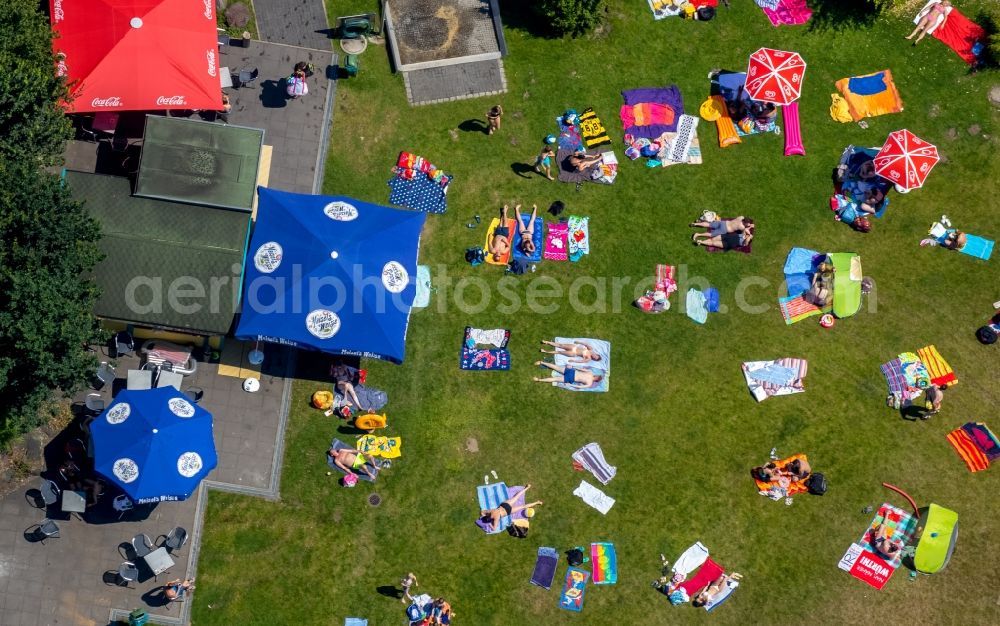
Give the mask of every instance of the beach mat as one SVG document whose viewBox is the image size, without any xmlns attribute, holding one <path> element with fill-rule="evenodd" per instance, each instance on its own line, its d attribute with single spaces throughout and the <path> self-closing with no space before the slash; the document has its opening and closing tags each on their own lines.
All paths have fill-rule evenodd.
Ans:
<svg viewBox="0 0 1000 626">
<path fill-rule="evenodd" d="M 355 449 L 335 438 L 331 443 L 331 448 L 335 450 L 348 449 Z M 334 463 L 332 458 L 327 454 L 327 463 L 330 467 L 344 475 L 348 474 Z M 372 471 L 377 479 L 380 470 L 380 466 L 369 461 L 365 465 Z M 363 471 L 354 471 L 358 479 L 370 482 L 376 482 L 371 478 Z"/>
<path fill-rule="evenodd" d="M 536 562 L 529 582 L 547 590 L 551 589 L 559 559 L 558 553 L 554 548 L 548 547 L 538 547 Z"/>
<path fill-rule="evenodd" d="M 559 597 L 559 607 L 571 611 L 578 612 L 582 611 L 587 582 L 590 576 L 589 573 L 581 569 L 573 567 L 568 567 L 564 587 Z"/>
<path fill-rule="evenodd" d="M 554 342 L 559 343 L 569 343 L 582 342 L 591 346 L 594 352 L 602 357 L 597 361 L 592 361 L 588 364 L 570 364 L 570 357 L 563 355 L 554 355 L 554 363 L 561 366 L 571 365 L 575 369 L 588 369 L 599 375 L 603 375 L 603 379 L 593 388 L 583 389 L 574 388 L 566 383 L 551 383 L 554 386 L 573 391 L 598 392 L 608 392 L 609 385 L 611 362 L 610 357 L 611 343 L 603 340 L 588 338 L 575 338 L 555 337 Z"/>
<path fill-rule="evenodd" d="M 485 242 L 483 247 L 486 263 L 493 265 L 505 266 L 509 263 L 512 251 L 510 247 L 500 260 L 494 260 L 492 253 L 490 251 L 490 246 L 495 229 L 500 226 L 500 218 L 493 218 L 491 221 L 487 230 Z M 516 220 L 512 218 L 508 218 L 507 223 L 510 235 L 510 241 L 513 241 L 514 234 L 516 233 Z"/>
<path fill-rule="evenodd" d="M 484 331 L 468 326 L 465 328 L 462 345 L 460 352 L 460 369 L 475 371 L 505 371 L 510 369 L 510 355 L 507 345 L 509 341 L 510 331 L 505 329 L 494 329 L 490 331 Z M 481 342 L 477 342 L 477 335 L 481 333 L 498 333 L 502 333 L 501 345 L 489 344 L 494 347 L 479 347 Z"/>
<path fill-rule="evenodd" d="M 544 248 L 544 219 L 541 217 L 536 217 L 534 223 L 534 227 L 532 239 L 535 245 L 535 252 L 529 256 L 524 254 L 521 250 L 522 235 L 519 228 L 515 231 L 514 237 L 513 257 L 518 260 L 529 262 L 541 262 Z"/>
<path fill-rule="evenodd" d="M 556 160 L 557 172 L 559 181 L 567 183 L 580 183 L 592 181 L 592 172 L 599 165 L 595 165 L 583 171 L 577 171 L 568 160 L 574 154 L 574 150 L 561 148 L 557 151 Z M 596 151 L 587 151 L 587 155 L 596 155 L 602 152 Z"/>
</svg>

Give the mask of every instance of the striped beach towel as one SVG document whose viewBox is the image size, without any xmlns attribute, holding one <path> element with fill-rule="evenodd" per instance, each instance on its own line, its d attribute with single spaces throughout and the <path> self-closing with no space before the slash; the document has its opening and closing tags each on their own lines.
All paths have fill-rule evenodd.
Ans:
<svg viewBox="0 0 1000 626">
<path fill-rule="evenodd" d="M 585 469 L 593 474 L 602 484 L 607 485 L 616 474 L 617 470 L 615 466 L 608 464 L 604 456 L 602 449 L 598 443 L 593 442 L 584 446 L 572 454 L 572 458 Z"/>
<path fill-rule="evenodd" d="M 961 427 L 948 433 L 947 438 L 948 441 L 968 467 L 969 471 L 973 473 L 987 469 L 990 465 L 990 461 L 987 457 L 976 445 L 970 436 Z"/>
<path fill-rule="evenodd" d="M 790 325 L 810 317 L 821 314 L 823 310 L 816 306 L 806 301 L 802 295 L 797 296 L 791 296 L 779 299 L 779 306 L 786 325 Z"/>
<path fill-rule="evenodd" d="M 803 380 L 808 370 L 808 365 L 806 359 L 794 358 L 784 358 L 776 360 L 743 362 L 742 368 L 748 387 L 755 399 L 759 402 L 773 396 L 786 395 L 805 392 Z"/>
<path fill-rule="evenodd" d="M 611 143 L 612 141 L 601 121 L 592 108 L 588 106 L 579 117 L 580 130 L 585 146 L 589 148 Z"/>
<path fill-rule="evenodd" d="M 925 366 L 931 378 L 931 383 L 938 386 L 950 386 L 958 383 L 958 379 L 954 372 L 948 363 L 942 357 L 934 345 L 929 345 L 917 351 L 918 356 Z"/>
<path fill-rule="evenodd" d="M 505 483 L 501 482 L 488 485 L 477 486 L 477 497 L 480 510 L 491 510 L 496 508 L 503 502 L 513 496 L 519 496 L 516 505 L 524 505 L 523 487 L 511 487 L 509 491 Z M 502 516 L 496 528 L 493 532 L 488 531 L 485 523 L 479 518 L 476 523 L 488 534 L 496 534 L 501 532 L 511 525 L 513 519 L 526 519 L 524 512 L 520 511 L 511 516 Z"/>
<path fill-rule="evenodd" d="M 882 372 L 886 379 L 890 395 L 901 400 L 906 396 L 908 389 L 905 378 L 902 372 L 902 368 L 900 359 L 896 358 L 880 366 Z"/>
<path fill-rule="evenodd" d="M 967 422 L 961 427 L 980 451 L 984 454 L 990 462 L 1000 457 L 1000 440 L 983 422 Z"/>
</svg>

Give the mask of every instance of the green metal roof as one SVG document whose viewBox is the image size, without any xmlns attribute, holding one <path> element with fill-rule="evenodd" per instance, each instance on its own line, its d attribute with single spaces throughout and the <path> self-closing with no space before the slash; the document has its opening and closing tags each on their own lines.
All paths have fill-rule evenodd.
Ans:
<svg viewBox="0 0 1000 626">
<path fill-rule="evenodd" d="M 167 327 L 205 334 L 225 334 L 231 326 L 238 300 L 250 215 L 244 212 L 142 198 L 130 195 L 130 184 L 127 178 L 67 171 L 64 178 L 75 198 L 84 202 L 89 213 L 101 223 L 103 237 L 99 245 L 106 257 L 94 269 L 94 279 L 102 290 L 94 311 L 100 317 L 147 325 Z"/>
<path fill-rule="evenodd" d="M 226 125 L 198 120 L 149 115 L 146 120 L 142 151 L 135 194 L 139 196 L 251 211 L 254 196 L 264 131 L 260 129 Z"/>
</svg>

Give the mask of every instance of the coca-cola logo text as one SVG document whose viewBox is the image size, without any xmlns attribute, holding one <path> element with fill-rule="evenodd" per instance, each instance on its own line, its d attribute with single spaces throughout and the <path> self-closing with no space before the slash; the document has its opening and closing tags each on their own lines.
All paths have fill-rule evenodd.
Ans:
<svg viewBox="0 0 1000 626">
<path fill-rule="evenodd" d="M 156 101 L 157 106 L 174 105 L 185 105 L 187 104 L 184 96 L 178 95 L 173 96 L 159 96 Z"/>
<path fill-rule="evenodd" d="M 57 76 L 67 76 L 69 72 L 64 57 L 60 56 L 60 57 L 57 61 Z"/>
<path fill-rule="evenodd" d="M 217 70 L 216 55 L 214 50 L 210 49 L 207 51 L 207 55 L 208 71 L 209 75 L 213 77 L 217 75 Z"/>
<path fill-rule="evenodd" d="M 60 22 L 64 20 L 64 12 L 62 4 L 63 4 L 62 0 L 54 0 L 53 9 L 53 21 L 56 23 Z"/>
<path fill-rule="evenodd" d="M 117 107 L 122 107 L 121 97 L 116 96 L 105 98 L 93 98 L 91 105 L 93 107 L 108 107 L 112 108 Z"/>
<path fill-rule="evenodd" d="M 205 8 L 204 15 L 207 19 L 213 19 L 213 10 L 214 6 L 212 0 L 202 0 Z"/>
</svg>

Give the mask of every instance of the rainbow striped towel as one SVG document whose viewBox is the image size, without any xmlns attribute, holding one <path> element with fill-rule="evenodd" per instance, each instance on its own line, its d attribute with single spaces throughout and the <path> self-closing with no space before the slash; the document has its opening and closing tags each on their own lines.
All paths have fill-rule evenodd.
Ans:
<svg viewBox="0 0 1000 626">
<path fill-rule="evenodd" d="M 822 309 L 806 301 L 802 295 L 797 296 L 791 296 L 779 299 L 779 307 L 787 326 L 810 317 L 824 313 Z"/>
<path fill-rule="evenodd" d="M 968 467 L 969 471 L 973 473 L 987 469 L 990 465 L 990 461 L 984 453 L 978 448 L 973 440 L 963 428 L 959 428 L 950 432 L 947 436 L 948 442 L 953 446 L 960 457 Z"/>
</svg>

